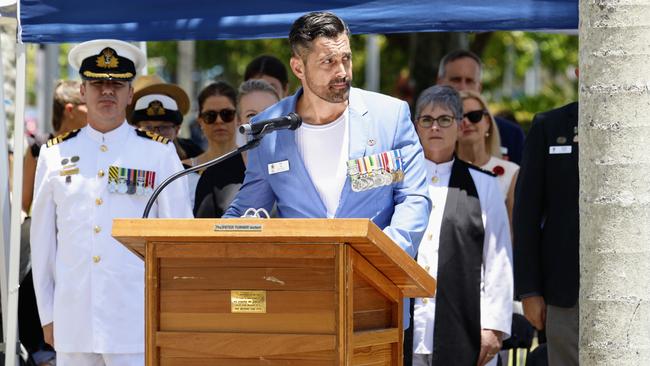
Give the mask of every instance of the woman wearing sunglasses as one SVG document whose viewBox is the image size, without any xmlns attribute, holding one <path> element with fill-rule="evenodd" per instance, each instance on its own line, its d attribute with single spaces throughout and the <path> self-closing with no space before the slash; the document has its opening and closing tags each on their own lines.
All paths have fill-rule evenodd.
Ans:
<svg viewBox="0 0 650 366">
<path fill-rule="evenodd" d="M 486 101 L 477 93 L 472 91 L 464 91 L 460 93 L 463 103 L 463 119 L 460 127 L 457 153 L 459 158 L 492 172 L 497 176 L 500 188 L 505 198 L 510 223 L 512 223 L 512 212 L 514 201 L 514 189 L 519 166 L 512 162 L 502 159 L 501 147 L 498 128 L 493 117 L 488 110 Z"/>
<path fill-rule="evenodd" d="M 199 94 L 198 98 L 199 110 L 198 123 L 208 143 L 206 151 L 197 157 L 183 161 L 187 166 L 197 166 L 227 153 L 237 148 L 236 139 L 237 130 L 236 115 L 236 106 L 237 94 L 235 89 L 226 82 L 220 81 L 206 86 Z M 196 181 L 196 189 L 194 195 L 194 217 L 220 217 L 229 205 L 244 179 L 245 166 L 241 155 L 237 155 L 217 165 L 200 172 L 200 178 L 195 177 L 189 181 Z"/>
</svg>

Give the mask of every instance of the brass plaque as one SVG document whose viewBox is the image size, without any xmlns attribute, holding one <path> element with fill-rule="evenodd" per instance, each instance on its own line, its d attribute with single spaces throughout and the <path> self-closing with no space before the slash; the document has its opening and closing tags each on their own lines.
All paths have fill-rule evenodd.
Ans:
<svg viewBox="0 0 650 366">
<path fill-rule="evenodd" d="M 266 313 L 266 291 L 262 290 L 255 291 L 253 290 L 231 290 L 231 313 Z"/>
</svg>

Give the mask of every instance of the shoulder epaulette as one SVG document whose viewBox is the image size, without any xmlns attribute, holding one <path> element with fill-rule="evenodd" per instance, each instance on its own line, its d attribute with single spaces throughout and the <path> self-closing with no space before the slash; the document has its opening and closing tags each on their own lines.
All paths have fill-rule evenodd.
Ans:
<svg viewBox="0 0 650 366">
<path fill-rule="evenodd" d="M 497 177 L 497 176 L 494 172 L 486 170 L 480 167 L 467 162 L 465 162 L 468 168 L 475 170 L 488 175 L 495 177 Z"/>
<path fill-rule="evenodd" d="M 157 134 L 153 132 L 140 129 L 136 129 L 136 132 L 138 136 L 145 138 L 150 139 L 154 141 L 166 144 L 169 142 L 169 139 L 163 136 Z"/>
<path fill-rule="evenodd" d="M 75 130 L 67 132 L 63 134 L 57 136 L 50 139 L 45 143 L 48 148 L 55 145 L 72 138 L 76 136 L 79 133 L 80 129 L 75 129 Z"/>
</svg>

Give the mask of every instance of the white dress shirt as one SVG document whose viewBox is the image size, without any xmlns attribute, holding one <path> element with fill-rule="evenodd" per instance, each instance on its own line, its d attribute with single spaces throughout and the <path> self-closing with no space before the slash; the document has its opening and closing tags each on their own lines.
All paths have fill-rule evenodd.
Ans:
<svg viewBox="0 0 650 366">
<path fill-rule="evenodd" d="M 495 178 L 470 168 L 470 174 L 474 181 L 480 201 L 485 236 L 483 248 L 480 301 L 481 327 L 500 331 L 504 333 L 504 339 L 508 337 L 511 327 L 513 289 L 512 266 L 512 252 L 508 218 L 502 194 Z M 417 261 L 432 277 L 437 278 L 440 231 L 446 200 L 453 161 L 438 164 L 426 159 L 427 176 L 430 197 L 433 203 L 428 226 L 419 248 Z M 416 298 L 414 309 L 414 340 L 413 347 L 414 353 L 425 354 L 433 354 L 433 339 L 435 319 L 435 297 L 433 298 Z M 496 357 L 488 365 L 496 364 Z"/>
<path fill-rule="evenodd" d="M 155 186 L 182 167 L 172 143 L 164 144 L 137 135 L 135 129 L 124 122 L 121 126 L 107 133 L 102 133 L 89 126 L 84 127 L 77 135 L 50 147 L 43 145 L 37 165 L 31 227 L 31 245 L 34 285 L 42 325 L 54 322 L 54 335 L 57 351 L 67 352 L 118 353 L 144 353 L 144 263 L 111 236 L 113 218 L 140 218 L 149 195 L 111 193 L 108 188 L 109 166 L 155 172 Z M 149 217 L 192 217 L 185 178 L 181 178 L 168 186 L 158 198 Z M 68 176 L 60 175 L 64 164 L 70 165 L 72 157 L 79 157 L 75 164 L 79 171 Z"/>
</svg>

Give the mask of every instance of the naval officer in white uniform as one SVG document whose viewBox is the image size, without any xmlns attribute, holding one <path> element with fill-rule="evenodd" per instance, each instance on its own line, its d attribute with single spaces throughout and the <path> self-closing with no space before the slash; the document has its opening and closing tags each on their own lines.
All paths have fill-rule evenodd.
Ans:
<svg viewBox="0 0 650 366">
<path fill-rule="evenodd" d="M 133 95 L 131 81 L 144 63 L 144 56 L 139 49 L 125 42 L 114 40 L 96 40 L 80 44 L 70 51 L 69 63 L 78 70 L 83 81 L 80 91 L 88 110 L 88 126 L 52 139 L 42 147 L 37 166 L 31 232 L 31 244 L 35 292 L 46 341 L 57 349 L 57 366 L 114 365 L 125 366 L 144 365 L 144 263 L 111 236 L 112 219 L 117 218 L 139 218 L 151 193 L 166 177 L 183 168 L 173 146 L 167 139 L 149 132 L 137 131 L 125 121 L 126 108 Z M 150 217 L 179 218 L 192 216 L 188 198 L 187 184 L 183 177 L 164 189 L 153 208 Z"/>
<path fill-rule="evenodd" d="M 430 214 L 428 226 L 418 251 L 417 262 L 438 280 L 435 298 L 417 298 L 412 309 L 413 326 L 408 330 L 405 353 L 406 364 L 416 366 L 446 365 L 467 366 L 496 365 L 502 340 L 510 333 L 513 294 L 512 255 L 509 223 L 503 196 L 494 175 L 459 159 L 454 155 L 462 111 L 462 102 L 457 92 L 450 87 L 434 86 L 423 91 L 416 104 L 416 128 L 425 153 L 429 195 L 434 205 Z"/>
</svg>

